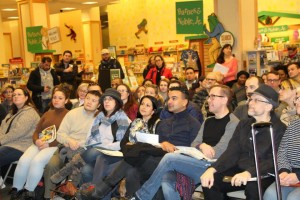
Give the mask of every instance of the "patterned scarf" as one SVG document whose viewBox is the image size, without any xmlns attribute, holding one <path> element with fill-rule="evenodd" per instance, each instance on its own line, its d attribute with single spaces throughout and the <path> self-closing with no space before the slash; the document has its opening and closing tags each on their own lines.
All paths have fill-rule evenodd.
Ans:
<svg viewBox="0 0 300 200">
<path fill-rule="evenodd" d="M 85 144 L 90 146 L 94 144 L 101 144 L 101 141 L 99 129 L 100 124 L 104 124 L 105 126 L 109 126 L 117 120 L 118 128 L 116 135 L 116 140 L 118 141 L 122 140 L 123 137 L 127 129 L 130 124 L 130 121 L 128 117 L 124 111 L 122 110 L 118 110 L 114 115 L 109 118 L 106 118 L 103 112 L 100 112 L 95 119 L 91 130 L 91 134 L 88 138 Z"/>
</svg>

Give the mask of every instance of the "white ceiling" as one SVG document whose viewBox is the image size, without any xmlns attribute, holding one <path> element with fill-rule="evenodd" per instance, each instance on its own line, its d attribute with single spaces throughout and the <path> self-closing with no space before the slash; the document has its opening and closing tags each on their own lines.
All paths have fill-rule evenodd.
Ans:
<svg viewBox="0 0 300 200">
<path fill-rule="evenodd" d="M 117 3 L 120 1 L 118 0 L 49 0 L 49 10 L 50 14 L 60 13 L 61 8 L 70 7 L 71 7 L 75 8 L 79 10 L 86 9 L 92 7 L 99 6 L 105 6 L 109 4 Z M 16 11 L 9 12 L 7 11 L 2 11 L 2 9 L 7 8 L 13 8 L 17 9 L 17 4 L 16 0 L 0 0 L 0 11 L 2 19 L 2 21 L 7 21 L 8 19 L 6 18 L 14 16 L 18 16 L 18 12 Z M 91 1 L 98 2 L 97 4 L 89 5 L 85 5 L 81 3 L 84 2 L 88 2 L 86 1 Z"/>
</svg>

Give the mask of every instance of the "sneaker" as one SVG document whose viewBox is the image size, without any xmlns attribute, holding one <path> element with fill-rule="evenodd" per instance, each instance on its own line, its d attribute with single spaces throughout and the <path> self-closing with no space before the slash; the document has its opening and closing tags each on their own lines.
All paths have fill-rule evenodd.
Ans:
<svg viewBox="0 0 300 200">
<path fill-rule="evenodd" d="M 80 200 L 91 200 L 92 198 L 92 194 L 94 193 L 95 189 L 94 185 L 90 185 L 87 189 L 82 189 L 77 191 L 76 194 L 75 193 L 77 199 Z"/>
<path fill-rule="evenodd" d="M 25 190 L 22 196 L 23 198 L 23 200 L 35 200 L 35 193 L 36 192 L 32 191 Z"/>
</svg>

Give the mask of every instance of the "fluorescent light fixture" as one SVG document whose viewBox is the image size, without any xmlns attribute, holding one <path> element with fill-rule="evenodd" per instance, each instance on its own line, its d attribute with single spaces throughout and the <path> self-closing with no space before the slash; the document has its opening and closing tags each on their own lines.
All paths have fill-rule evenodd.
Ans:
<svg viewBox="0 0 300 200">
<path fill-rule="evenodd" d="M 9 17 L 6 19 L 19 19 L 19 17 L 15 16 L 11 16 L 13 17 Z"/>
<path fill-rule="evenodd" d="M 88 5 L 97 4 L 99 2 L 83 2 L 82 4 Z"/>
<path fill-rule="evenodd" d="M 16 11 L 18 9 L 10 8 L 4 8 L 6 9 L 2 9 L 2 11 L 8 11 L 8 12 L 12 11 Z"/>
<path fill-rule="evenodd" d="M 75 10 L 75 8 L 67 7 L 65 8 L 61 8 L 61 10 L 66 11 Z"/>
</svg>

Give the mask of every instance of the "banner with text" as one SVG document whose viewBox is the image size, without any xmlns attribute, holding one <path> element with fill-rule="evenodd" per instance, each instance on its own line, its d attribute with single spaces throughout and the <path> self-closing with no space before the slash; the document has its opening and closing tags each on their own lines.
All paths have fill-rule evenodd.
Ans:
<svg viewBox="0 0 300 200">
<path fill-rule="evenodd" d="M 178 2 L 176 2 L 176 33 L 179 34 L 202 34 L 203 32 L 203 2 L 202 0 L 200 1 Z"/>
</svg>

